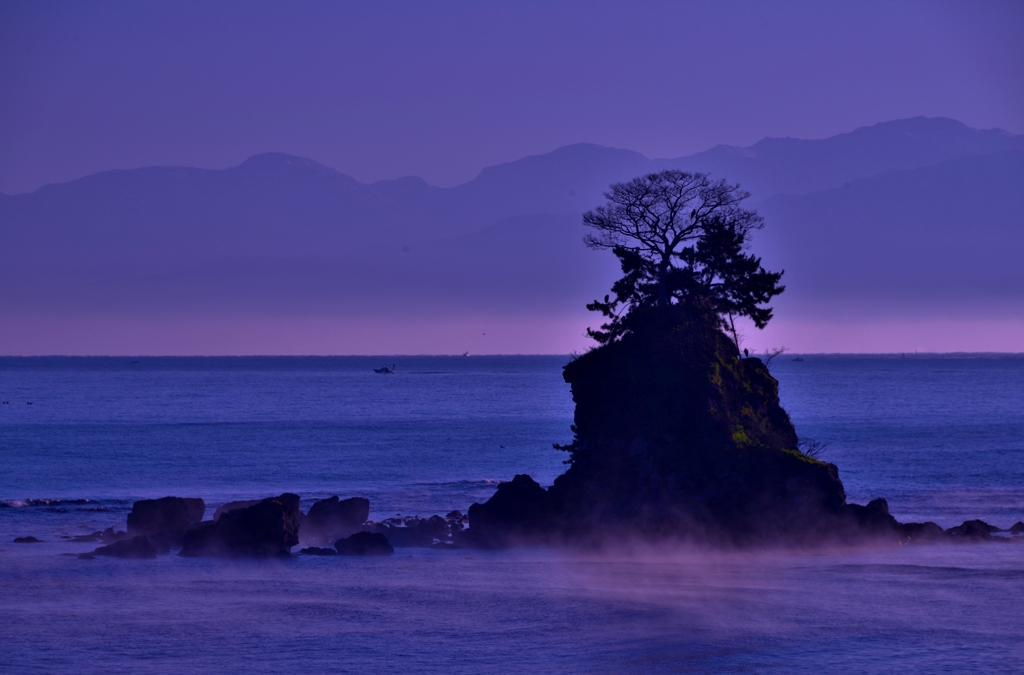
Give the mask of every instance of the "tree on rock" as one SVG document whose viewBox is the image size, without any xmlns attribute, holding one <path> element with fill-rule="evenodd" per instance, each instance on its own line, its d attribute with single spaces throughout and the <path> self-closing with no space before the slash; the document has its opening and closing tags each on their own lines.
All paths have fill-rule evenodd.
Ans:
<svg viewBox="0 0 1024 675">
<path fill-rule="evenodd" d="M 609 321 L 598 330 L 588 329 L 588 334 L 602 344 L 615 340 L 629 330 L 630 317 L 639 309 L 686 304 L 711 317 L 738 342 L 734 318 L 746 316 L 760 329 L 773 317 L 768 302 L 785 289 L 779 283 L 783 273 L 766 272 L 759 257 L 745 252 L 751 231 L 763 227 L 763 218 L 740 204 L 751 195 L 725 180 L 714 181 L 706 174 L 668 170 L 612 185 L 606 194 L 607 204 L 585 214 L 583 222 L 597 231 L 584 239 L 590 248 L 611 249 L 619 259 L 624 276 L 612 286 L 612 295 L 587 305 L 591 311 L 600 311 Z"/>
<path fill-rule="evenodd" d="M 524 474 L 501 486 L 487 503 L 470 507 L 470 529 L 464 539 L 482 545 L 507 545 L 518 540 L 547 541 L 558 536 L 609 541 L 638 536 L 740 544 L 807 543 L 870 537 L 900 542 L 925 530 L 924 525 L 910 534 L 891 516 L 883 499 L 864 506 L 848 505 L 837 467 L 801 452 L 795 427 L 780 402 L 777 382 L 760 359 L 740 356 L 732 319 L 743 315 L 762 328 L 773 314 L 767 303 L 782 291 L 781 274 L 765 271 L 759 258 L 745 252 L 750 232 L 763 226 L 761 217 L 741 205 L 749 195 L 733 185 L 701 175 L 668 170 L 611 186 L 606 205 L 586 214 L 583 220 L 595 230 L 586 240 L 594 248 L 611 249 L 621 262 L 624 276 L 613 285 L 614 297 L 590 304 L 610 320 L 592 335 L 602 344 L 569 362 L 562 371 L 575 403 L 572 443 L 554 446 L 569 453 L 568 468 L 547 491 Z"/>
</svg>

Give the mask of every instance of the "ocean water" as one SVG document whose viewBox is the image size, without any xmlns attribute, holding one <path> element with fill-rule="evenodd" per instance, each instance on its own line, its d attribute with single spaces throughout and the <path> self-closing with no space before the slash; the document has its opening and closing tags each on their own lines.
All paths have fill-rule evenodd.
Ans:
<svg viewBox="0 0 1024 675">
<path fill-rule="evenodd" d="M 123 524 L 134 500 L 171 494 L 204 497 L 209 513 L 222 502 L 294 491 L 308 504 L 332 494 L 369 497 L 372 518 L 448 512 L 488 498 L 498 481 L 525 472 L 547 485 L 561 472 L 564 455 L 550 446 L 571 438 L 572 400 L 560 373 L 563 357 L 492 357 L 284 358 L 0 358 L 0 427 L 0 673 L 344 673 L 405 672 L 481 673 L 830 672 L 1023 672 L 1024 649 L 1024 542 L 809 551 L 716 551 L 666 547 L 597 553 L 533 548 L 488 552 L 402 549 L 387 559 L 293 557 L 282 561 L 233 561 L 164 557 L 151 561 L 76 558 L 97 545 L 62 538 Z M 852 502 L 884 496 L 900 521 L 934 520 L 945 528 L 976 517 L 1005 528 L 1024 518 L 1024 357 L 786 357 L 772 362 L 783 400 L 801 435 L 827 444 L 821 457 L 837 464 Z M 371 368 L 394 363 L 397 375 L 375 375 Z M 44 540 L 36 545 L 10 543 L 27 534 Z"/>
</svg>

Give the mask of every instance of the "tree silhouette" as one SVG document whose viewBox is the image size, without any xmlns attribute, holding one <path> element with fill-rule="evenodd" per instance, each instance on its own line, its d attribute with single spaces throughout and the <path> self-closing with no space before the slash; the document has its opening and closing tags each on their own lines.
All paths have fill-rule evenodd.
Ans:
<svg viewBox="0 0 1024 675">
<path fill-rule="evenodd" d="M 748 316 L 758 328 L 763 328 L 772 317 L 772 309 L 765 304 L 785 289 L 779 284 L 782 274 L 765 271 L 759 257 L 745 253 L 751 230 L 763 228 L 763 218 L 740 205 L 750 194 L 723 180 L 712 181 L 706 174 L 668 170 L 612 185 L 605 195 L 607 203 L 583 215 L 584 223 L 597 231 L 584 237 L 588 247 L 611 250 L 619 259 L 624 276 L 612 285 L 612 295 L 586 305 L 589 310 L 601 312 L 609 321 L 598 330 L 588 329 L 588 334 L 602 344 L 613 341 L 629 330 L 629 318 L 642 308 L 665 308 L 680 304 L 687 304 L 718 321 L 718 327 L 730 331 L 738 346 L 735 318 Z"/>
</svg>

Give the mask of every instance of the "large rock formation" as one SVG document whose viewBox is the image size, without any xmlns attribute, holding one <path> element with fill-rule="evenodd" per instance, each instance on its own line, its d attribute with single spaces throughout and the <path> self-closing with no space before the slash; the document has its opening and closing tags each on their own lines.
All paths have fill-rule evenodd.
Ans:
<svg viewBox="0 0 1024 675">
<path fill-rule="evenodd" d="M 882 499 L 865 507 L 848 505 L 836 466 L 800 453 L 796 431 L 779 401 L 777 382 L 758 358 L 741 358 L 733 342 L 700 313 L 678 306 L 638 313 L 630 322 L 630 331 L 620 339 L 592 350 L 563 368 L 576 405 L 573 443 L 562 448 L 570 453 L 570 467 L 547 492 L 524 475 L 500 486 L 488 503 L 470 507 L 470 540 L 491 545 L 523 538 L 633 536 L 670 536 L 725 543 L 780 542 L 795 543 L 864 534 L 893 538 L 905 536 Z"/>
<path fill-rule="evenodd" d="M 286 493 L 276 497 L 267 498 L 251 506 L 235 509 L 222 513 L 218 520 L 201 523 L 184 533 L 181 555 L 189 557 L 202 556 L 250 556 L 257 557 L 287 555 L 299 541 L 299 497 L 294 494 Z"/>
</svg>

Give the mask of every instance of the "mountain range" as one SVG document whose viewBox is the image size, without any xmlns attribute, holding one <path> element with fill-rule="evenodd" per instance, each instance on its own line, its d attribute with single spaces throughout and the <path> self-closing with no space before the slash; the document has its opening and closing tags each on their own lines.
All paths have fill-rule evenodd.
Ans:
<svg viewBox="0 0 1024 675">
<path fill-rule="evenodd" d="M 742 185 L 768 225 L 754 236 L 753 248 L 771 269 L 785 269 L 786 293 L 777 300 L 777 315 L 792 317 L 947 315 L 1024 316 L 1024 147 L 1024 137 L 999 130 L 975 130 L 948 118 L 914 118 L 878 124 L 822 140 L 767 138 L 747 148 L 721 146 L 687 157 L 653 160 L 631 151 L 580 143 L 482 170 L 472 182 L 441 189 L 414 177 L 365 184 L 311 160 L 278 153 L 261 154 L 224 171 L 169 166 L 109 171 L 18 195 L 0 195 L 0 314 L 10 326 L 27 316 L 69 317 L 87 315 L 233 314 L 250 317 L 310 314 L 371 321 L 376 316 L 408 317 L 410 327 L 433 319 L 490 315 L 543 318 L 574 316 L 585 325 L 582 305 L 606 292 L 617 271 L 610 253 L 586 250 L 580 214 L 600 204 L 608 184 L 666 168 L 707 172 Z M 16 327 L 0 334 L 0 341 L 21 340 Z"/>
</svg>

